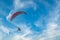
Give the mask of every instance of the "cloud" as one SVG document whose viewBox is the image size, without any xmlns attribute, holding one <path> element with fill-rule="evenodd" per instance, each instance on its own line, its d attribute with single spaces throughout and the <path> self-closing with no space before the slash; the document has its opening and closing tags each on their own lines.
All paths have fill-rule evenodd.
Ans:
<svg viewBox="0 0 60 40">
<path fill-rule="evenodd" d="M 31 7 L 35 10 L 37 9 L 37 6 L 35 2 L 31 1 L 27 1 L 21 2 L 21 0 L 14 0 L 14 8 L 15 10 L 20 9 L 25 9 Z"/>
<path fill-rule="evenodd" d="M 9 34 L 10 30 L 4 26 L 2 25 L 0 25 L 0 30 L 5 33 L 8 34 Z"/>
<path fill-rule="evenodd" d="M 56 8 L 55 7 L 54 10 L 49 12 L 49 15 L 50 17 L 46 18 L 45 21 L 46 21 L 46 25 L 47 26 L 45 30 L 43 30 L 43 32 L 41 34 L 37 34 L 38 35 L 34 34 L 34 32 L 32 32 L 32 30 L 29 28 L 29 26 L 27 26 L 27 24 L 18 24 L 18 25 L 16 24 L 16 26 L 21 27 L 21 32 L 20 32 L 21 34 L 15 33 L 13 32 L 12 36 L 7 38 L 7 39 L 10 39 L 10 40 L 56 40 L 60 38 L 56 38 L 60 36 L 60 25 L 58 24 L 59 20 L 58 20 L 60 16 L 59 15 L 60 15 L 59 12 L 60 9 L 59 8 L 60 8 L 59 3 L 58 2 Z M 4 27 L 2 25 L 1 30 L 3 30 L 3 32 L 5 32 L 6 33 L 9 34 L 10 31 L 8 29 Z M 41 26 L 42 24 L 41 24 L 42 22 L 40 22 L 40 18 L 34 23 L 36 26 Z M 13 12 L 11 11 L 7 17 L 7 19 L 9 19 L 11 15 L 11 13 L 15 12 L 13 11 Z M 18 4 L 15 5 L 16 7 L 15 8 L 17 8 L 17 6 L 20 6 L 18 5 L 20 2 L 18 1 Z M 31 24 L 30 26 L 32 26 Z M 30 4 L 30 3 L 27 3 Z M 41 24 L 41 25 L 38 24 Z M 17 2 L 17 0 L 16 1 Z M 31 35 L 29 36 L 29 35 Z M 17 6 L 16 5 L 17 5 Z M 15 23 L 14 24 L 15 24 Z M 34 35 L 33 34 L 34 34 Z M 35 35 L 36 35 L 36 36 Z M 34 36 L 35 36 L 35 37 Z"/>
<path fill-rule="evenodd" d="M 49 11 L 49 16 L 51 16 L 46 19 L 45 17 L 46 25 L 47 26 L 45 30 L 43 30 L 42 34 L 38 35 L 36 39 L 37 40 L 60 40 L 59 38 L 60 36 L 60 29 L 59 31 L 60 27 L 59 23 L 60 21 L 59 22 L 60 15 L 59 17 L 60 14 L 59 9 L 60 11 L 59 7 L 60 9 L 60 4 L 57 2 L 56 6 L 53 11 Z M 41 26 L 42 25 L 38 25 L 41 23 L 39 19 L 35 22 L 38 22 L 38 24 L 36 23 L 37 26 Z"/>
<path fill-rule="evenodd" d="M 50 11 L 49 16 L 51 17 L 46 19 L 45 21 L 48 23 L 46 25 L 47 26 L 47 29 L 43 30 L 42 34 L 39 35 L 37 35 L 37 37 L 35 37 L 35 40 L 55 40 L 56 36 L 59 36 L 60 35 L 60 32 L 59 32 L 60 30 L 57 29 L 57 28 L 59 28 L 59 26 L 58 23 L 56 23 L 58 20 L 60 14 L 59 14 L 59 5 L 58 6 L 56 6 L 56 8 L 53 8 L 54 9 L 53 11 Z M 36 26 L 41 26 L 43 24 L 39 25 L 40 24 L 40 20 L 39 19 L 36 21 L 36 24 L 35 24 Z M 48 6 L 48 8 L 49 6 L 52 6 L 47 3 Z M 29 2 L 28 4 L 31 4 L 32 2 Z M 26 35 L 29 33 L 25 34 Z M 46 21 L 48 19 L 48 21 Z M 24 25 L 24 26 L 26 26 Z M 33 38 L 32 39 L 33 40 Z M 24 40 L 22 39 L 22 40 Z M 46 4 L 45 4 L 46 5 Z M 57 29 L 57 30 L 56 29 Z M 27 39 L 27 38 L 26 38 Z"/>
<path fill-rule="evenodd" d="M 13 34 L 9 37 L 6 39 L 7 40 L 7 39 L 12 40 L 31 40 L 33 39 L 29 37 L 29 33 L 30 34 L 34 33 L 29 29 L 31 28 L 28 28 L 26 24 L 21 24 L 18 26 L 22 28 L 21 29 L 20 33 L 13 32 Z M 31 36 L 32 36 L 32 35 L 31 34 Z M 28 37 L 27 38 L 27 36 L 28 36 Z"/>
<path fill-rule="evenodd" d="M 1 33 L 0 33 L 1 35 L 0 35 L 1 37 L 0 38 L 1 40 L 8 40 L 9 39 L 9 40 L 31 40 L 31 38 L 25 37 L 26 35 L 28 35 L 29 33 L 31 33 L 29 29 L 25 28 L 26 27 L 26 25 L 24 25 L 25 27 L 24 27 L 25 29 L 21 29 L 26 31 L 23 31 L 24 33 L 23 34 L 18 34 L 18 33 L 16 33 L 15 31 L 12 30 L 12 29 L 9 29 L 6 27 L 2 25 L 0 25 L 0 29 L 1 31 L 0 31 Z M 23 25 L 21 25 L 22 27 Z M 12 33 L 11 35 L 10 33 Z M 8 34 L 7 36 L 6 34 Z M 6 35 L 6 37 L 4 35 Z M 3 34 L 5 34 L 3 35 Z M 3 39 L 3 38 L 5 38 Z M 1 34 L 2 33 L 2 34 Z M 9 36 L 8 36 L 9 35 Z"/>
<path fill-rule="evenodd" d="M 0 30 L 0 40 L 2 40 L 4 36 L 2 32 Z"/>
<path fill-rule="evenodd" d="M 24 4 L 21 2 L 19 1 L 21 0 L 14 0 L 14 9 L 17 9 L 22 8 L 26 5 Z"/>
<path fill-rule="evenodd" d="M 13 36 L 12 39 L 13 40 L 31 40 L 31 38 L 24 37 L 21 35 L 17 34 Z"/>
<path fill-rule="evenodd" d="M 38 40 L 55 40 L 56 37 L 56 40 L 60 38 L 57 38 L 57 36 L 60 36 L 60 31 L 59 33 L 60 30 L 56 30 L 56 28 L 59 28 L 57 24 L 53 23 L 50 24 L 49 22 L 49 26 L 47 23 L 47 29 L 42 32 L 42 34 L 38 35 L 39 36 L 35 39 Z M 57 33 L 57 31 L 58 31 L 58 32 Z"/>
</svg>

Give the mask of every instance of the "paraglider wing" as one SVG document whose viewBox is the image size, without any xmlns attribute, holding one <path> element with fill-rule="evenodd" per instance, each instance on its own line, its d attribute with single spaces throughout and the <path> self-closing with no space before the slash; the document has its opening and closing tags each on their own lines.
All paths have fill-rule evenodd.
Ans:
<svg viewBox="0 0 60 40">
<path fill-rule="evenodd" d="M 21 12 L 17 12 L 12 15 L 10 19 L 11 21 L 18 15 L 23 14 L 27 14 L 23 11 L 19 11 Z"/>
</svg>

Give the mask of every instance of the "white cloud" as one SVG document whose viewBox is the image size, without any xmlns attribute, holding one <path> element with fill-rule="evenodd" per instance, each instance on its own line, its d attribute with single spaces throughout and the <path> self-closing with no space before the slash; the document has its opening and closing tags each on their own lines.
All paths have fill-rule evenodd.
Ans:
<svg viewBox="0 0 60 40">
<path fill-rule="evenodd" d="M 28 28 L 26 24 L 20 24 L 19 27 L 21 27 L 21 33 L 17 34 L 19 33 L 13 33 L 13 35 L 8 39 L 13 40 L 34 40 L 30 37 L 29 36 L 29 34 L 34 33 L 29 29 L 31 28 Z M 27 36 L 28 34 L 28 37 L 25 36 Z"/>
<path fill-rule="evenodd" d="M 13 36 L 11 40 L 31 40 L 31 38 L 24 37 L 21 35 L 17 34 Z"/>
<path fill-rule="evenodd" d="M 23 3 L 19 0 L 14 0 L 14 9 L 16 10 L 20 8 L 20 9 L 25 7 L 25 4 Z"/>
<path fill-rule="evenodd" d="M 47 24 L 47 29 L 43 32 L 44 33 L 37 36 L 37 38 L 35 40 L 39 39 L 38 40 L 54 40 L 55 37 L 57 36 L 60 35 L 60 32 L 59 32 L 60 30 L 56 30 L 56 28 L 58 28 L 58 24 L 56 22 L 58 20 L 59 16 L 58 16 L 59 14 L 57 14 L 58 13 L 58 8 L 57 11 L 55 11 L 56 9 L 55 9 L 54 12 L 52 11 L 52 12 L 50 11 L 51 12 L 51 15 L 52 17 L 48 20 L 48 22 L 47 22 L 48 24 Z M 21 35 L 19 36 L 19 35 L 17 35 L 14 37 L 13 40 L 15 37 L 18 37 L 18 40 L 20 40 L 19 37 L 21 38 L 21 40 L 24 40 L 25 38 L 22 38 L 29 34 L 29 31 L 26 31 L 25 28 L 23 29 L 23 27 L 20 25 L 24 32 L 25 31 L 24 34 L 22 35 L 23 37 L 21 37 Z M 39 22 L 40 20 L 38 20 L 38 22 L 36 23 L 36 26 L 41 26 L 41 25 L 39 25 L 41 23 Z M 56 13 L 53 16 L 52 13 Z M 29 38 L 26 38 L 26 40 Z M 26 26 L 26 25 L 23 25 Z M 59 31 L 57 32 L 57 31 Z M 26 34 L 25 33 L 26 32 Z M 33 38 L 32 39 L 33 40 Z M 57 15 L 57 16 L 56 15 Z M 17 39 L 16 40 L 17 40 Z"/>
<path fill-rule="evenodd" d="M 37 4 L 33 1 L 29 1 L 28 3 L 25 3 L 32 6 L 35 11 L 37 8 Z"/>
<path fill-rule="evenodd" d="M 16 10 L 20 8 L 22 8 L 26 5 L 23 3 L 19 1 L 21 0 L 14 0 L 14 6 L 15 8 L 13 9 L 17 9 Z"/>
<path fill-rule="evenodd" d="M 21 27 L 21 30 L 23 33 L 22 34 L 19 34 L 18 33 L 16 34 L 14 33 L 14 35 L 11 36 L 11 38 L 8 38 L 12 40 L 34 40 L 35 39 L 35 40 L 55 40 L 55 39 L 57 36 L 60 36 L 60 28 L 59 27 L 60 27 L 58 24 L 57 20 L 58 21 L 59 15 L 60 15 L 59 12 L 60 9 L 59 8 L 60 6 L 58 4 L 57 7 L 52 12 L 50 11 L 51 13 L 48 14 L 51 16 L 47 22 L 48 17 L 45 21 L 47 21 L 46 27 L 47 26 L 47 29 L 43 31 L 42 34 L 37 35 L 36 37 L 33 37 L 31 36 L 29 37 L 30 36 L 26 37 L 27 35 L 29 35 L 29 34 L 33 34 L 33 33 L 30 29 L 26 24 L 20 24 L 15 26 Z M 9 30 L 7 28 L 3 27 L 0 28 L 3 30 L 3 32 L 9 33 Z M 43 24 L 39 25 L 40 24 L 40 20 L 37 21 L 36 26 L 41 26 Z M 9 14 L 7 18 L 10 18 Z M 35 38 L 33 39 L 33 38 Z M 16 0 L 17 1 L 17 0 Z M 29 4 L 30 4 L 30 3 Z M 12 12 L 11 12 L 12 13 Z M 10 13 L 9 13 L 10 14 Z M 58 29 L 59 28 L 59 29 Z M 4 30 L 5 29 L 5 30 Z M 6 31 L 7 31 L 7 32 Z M 33 35 L 34 36 L 34 35 Z"/>
<path fill-rule="evenodd" d="M 26 1 L 22 2 L 19 0 L 14 0 L 14 9 L 16 10 L 21 9 L 25 9 L 31 7 L 35 10 L 37 9 L 37 6 L 35 2 L 31 1 Z"/>
<path fill-rule="evenodd" d="M 58 20 L 59 22 L 58 18 L 60 18 L 59 14 L 60 15 L 59 9 L 60 11 L 60 3 L 55 4 L 57 5 L 55 9 L 54 7 L 54 10 L 49 12 L 50 18 L 47 18 L 45 21 L 47 22 L 46 27 L 47 25 L 47 29 L 42 32 L 42 34 L 38 35 L 38 38 L 37 36 L 36 40 L 60 40 L 60 39 L 59 39 L 60 37 L 60 25 L 57 23 L 59 23 Z M 40 26 L 39 23 L 40 25 L 39 21 L 40 22 L 38 19 L 38 24 L 35 25 Z M 59 38 L 58 37 L 59 35 Z"/>
<path fill-rule="evenodd" d="M 55 23 L 49 23 L 49 25 L 47 27 L 47 31 L 46 31 L 48 39 L 49 38 L 53 38 L 55 36 L 56 32 L 56 30 L 55 29 L 59 26 Z"/>
<path fill-rule="evenodd" d="M 59 33 L 60 30 L 56 30 L 56 28 L 59 28 L 58 25 L 54 24 L 50 24 L 46 27 L 48 28 L 41 33 L 43 34 L 37 35 L 39 36 L 35 39 L 38 40 L 56 40 L 54 39 L 58 36 L 60 36 L 60 31 Z M 58 32 L 57 33 L 57 31 L 58 31 Z"/>
<path fill-rule="evenodd" d="M 2 38 L 4 37 L 2 32 L 0 32 L 0 40 L 4 39 Z"/>
<path fill-rule="evenodd" d="M 10 30 L 4 26 L 2 25 L 0 25 L 0 30 L 3 30 L 1 31 L 7 34 L 9 34 Z"/>
<path fill-rule="evenodd" d="M 29 35 L 32 32 L 26 26 L 25 24 L 20 26 L 25 26 L 24 29 L 21 30 L 25 30 L 23 31 L 24 32 L 23 34 L 19 34 L 14 32 L 16 32 L 10 29 L 10 30 L 7 28 L 5 26 L 1 25 L 0 30 L 2 30 L 3 33 L 2 36 L 0 35 L 1 37 L 0 38 L 1 40 L 3 40 L 4 36 L 3 34 L 5 34 L 6 35 L 6 38 L 4 40 L 8 40 L 9 39 L 9 40 L 31 40 L 31 38 L 28 37 L 25 37 L 26 35 Z M 7 34 L 11 35 L 11 36 L 6 35 Z M 12 34 L 9 34 L 10 31 Z M 25 27 L 26 27 L 26 28 Z M 1 31 L 0 32 L 1 32 Z M 2 37 L 3 36 L 3 37 Z M 7 36 L 8 36 L 8 37 Z"/>
</svg>

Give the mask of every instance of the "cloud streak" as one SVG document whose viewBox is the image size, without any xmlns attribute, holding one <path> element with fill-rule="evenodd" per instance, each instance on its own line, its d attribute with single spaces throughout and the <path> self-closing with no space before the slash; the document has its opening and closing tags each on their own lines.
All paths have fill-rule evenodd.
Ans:
<svg viewBox="0 0 60 40">
<path fill-rule="evenodd" d="M 60 36 L 60 25 L 58 24 L 59 22 L 60 15 L 59 17 L 60 13 L 59 15 L 60 11 L 59 13 L 60 8 L 59 10 L 60 6 L 60 2 L 59 4 L 57 1 L 56 8 L 55 7 L 53 11 L 49 11 L 49 15 L 50 17 L 45 18 L 45 17 L 41 20 L 45 19 L 46 23 L 46 29 L 41 32 L 43 33 L 39 34 L 33 34 L 35 33 L 31 30 L 32 29 L 28 27 L 31 26 L 32 28 L 32 25 L 29 25 L 29 26 L 26 24 L 19 24 L 17 25 L 16 23 L 16 26 L 21 27 L 22 31 L 18 33 L 17 34 L 14 30 L 13 32 L 14 33 L 9 36 L 7 36 L 9 37 L 5 39 L 8 40 L 6 39 L 13 40 L 55 40 L 59 39 L 60 40 L 60 39 L 56 37 Z M 26 6 L 24 5 L 22 5 L 23 4 L 26 2 L 23 3 L 22 1 L 22 4 L 20 2 L 19 0 L 15 0 L 14 2 L 15 2 L 14 6 L 15 6 L 15 10 L 19 9 L 21 7 L 23 8 Z M 5 33 L 10 34 L 8 33 L 13 31 L 11 31 L 7 28 L 3 26 L 1 26 L 0 29 L 1 30 Z M 34 24 L 36 24 L 34 25 L 38 27 L 43 26 L 42 22 L 40 21 L 40 17 Z M 11 15 L 14 11 L 10 11 L 9 15 L 7 17 L 8 22 Z M 30 1 L 31 2 L 27 2 L 26 5 L 30 5 L 34 6 L 33 5 L 34 3 Z M 1 39 L 5 36 L 2 37 L 1 35 L 0 39 L 3 40 Z M 20 3 L 21 5 L 22 6 L 20 6 L 19 7 Z M 13 22 L 12 24 L 14 24 Z M 15 4 L 16 4 L 17 5 L 15 5 Z M 48 5 L 49 7 L 49 4 Z M 40 24 L 40 25 L 39 26 L 39 24 Z M 2 34 L 2 33 L 1 32 L 1 34 Z M 11 36 L 11 37 L 10 38 L 10 36 Z M 24 6 L 24 7 L 23 7 L 23 6 Z"/>
</svg>

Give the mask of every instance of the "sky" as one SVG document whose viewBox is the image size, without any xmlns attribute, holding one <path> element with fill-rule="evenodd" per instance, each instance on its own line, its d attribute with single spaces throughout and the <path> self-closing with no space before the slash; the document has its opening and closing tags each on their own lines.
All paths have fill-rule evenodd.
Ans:
<svg viewBox="0 0 60 40">
<path fill-rule="evenodd" d="M 0 40 L 60 40 L 60 1 L 58 0 L 0 0 Z M 26 12 L 26 16 L 25 14 L 21 14 L 17 16 L 11 21 L 10 19 L 13 13 L 14 15 L 15 12 L 19 12 L 17 11 L 22 11 Z M 21 30 L 22 31 L 18 31 L 18 26 Z"/>
</svg>

